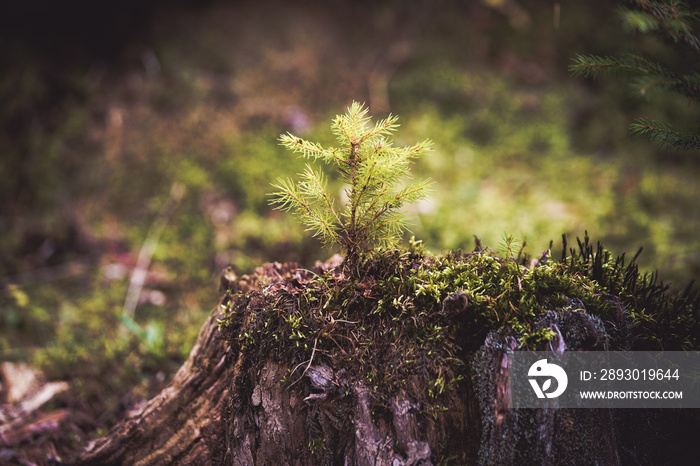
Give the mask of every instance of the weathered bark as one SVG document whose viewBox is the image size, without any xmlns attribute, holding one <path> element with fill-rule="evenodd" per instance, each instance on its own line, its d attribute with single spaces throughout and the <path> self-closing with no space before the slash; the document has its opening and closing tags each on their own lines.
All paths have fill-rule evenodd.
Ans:
<svg viewBox="0 0 700 466">
<path fill-rule="evenodd" d="M 219 333 L 217 324 L 223 310 L 221 304 L 204 325 L 189 358 L 166 388 L 136 413 L 131 415 L 106 435 L 89 446 L 76 464 L 131 464 L 140 465 L 211 464 L 251 465 L 272 464 L 349 464 L 408 465 L 431 464 L 431 454 L 440 447 L 462 445 L 462 452 L 455 456 L 465 460 L 474 459 L 477 451 L 480 427 L 476 405 L 468 406 L 469 398 L 466 393 L 454 400 L 450 411 L 438 414 L 436 422 L 420 414 L 421 404 L 402 394 L 396 395 L 381 416 L 375 415 L 371 390 L 344 371 L 337 372 L 326 365 L 311 365 L 306 371 L 302 383 L 289 387 L 281 382 L 288 373 L 288 366 L 271 361 L 265 362 L 250 382 L 248 390 L 235 385 L 235 380 L 240 380 L 246 365 L 243 354 L 233 354 Z M 227 269 L 222 275 L 222 288 L 229 286 L 245 289 L 255 286 L 258 276 L 237 278 Z M 281 268 L 267 265 L 263 269 L 268 278 L 279 279 Z"/>
<path fill-rule="evenodd" d="M 125 419 L 105 436 L 89 446 L 85 455 L 78 460 L 76 464 L 124 465 L 210 464 L 213 458 L 221 457 L 221 451 L 225 446 L 225 427 L 221 415 L 228 400 L 228 392 L 233 368 L 226 361 L 226 343 L 218 337 L 217 320 L 219 312 L 214 312 L 205 323 L 187 361 L 179 370 L 170 384 L 158 395 L 147 403 L 141 410 Z"/>
<path fill-rule="evenodd" d="M 263 358 L 252 362 L 220 337 L 217 322 L 223 311 L 223 302 L 206 322 L 188 359 L 169 386 L 137 413 L 124 420 L 103 438 L 91 445 L 76 464 L 96 464 L 173 465 L 184 464 L 271 465 L 287 464 L 302 465 L 336 464 L 379 465 L 427 465 L 439 460 L 452 464 L 621 464 L 618 441 L 620 428 L 611 412 L 606 410 L 531 410 L 509 411 L 503 401 L 507 368 L 504 364 L 505 352 L 512 343 L 499 337 L 487 339 L 480 351 L 469 356 L 472 376 L 464 388 L 450 393 L 445 410 L 431 416 L 426 414 L 427 400 L 414 399 L 403 391 L 391 396 L 389 404 L 377 405 L 374 392 L 356 374 L 319 362 L 309 364 L 300 380 L 283 382 L 291 367 L 284 363 Z M 228 269 L 222 276 L 222 288 L 254 288 L 259 276 L 238 278 Z M 294 272 L 294 266 L 266 264 L 259 273 L 273 283 Z M 597 335 L 591 335 L 590 342 L 597 342 Z M 240 316 L 240 326 L 249 324 Z M 544 322 L 556 326 L 558 322 Z M 555 344 L 564 345 L 563 339 Z"/>
<path fill-rule="evenodd" d="M 132 464 L 136 465 L 215 464 L 249 465 L 258 464 L 346 464 L 408 465 L 430 464 L 431 449 L 427 437 L 439 438 L 437 426 L 421 426 L 416 417 L 419 405 L 398 395 L 390 408 L 394 423 L 374 425 L 370 390 L 362 384 L 356 384 L 346 393 L 339 390 L 344 384 L 328 366 L 311 366 L 306 374 L 314 393 L 303 393 L 298 389 L 287 390 L 280 381 L 287 373 L 287 367 L 268 361 L 261 370 L 251 395 L 239 405 L 232 405 L 229 389 L 242 362 L 240 357 L 236 364 L 226 362 L 226 344 L 218 336 L 217 323 L 218 313 L 214 313 L 207 321 L 188 360 L 178 372 L 171 384 L 140 411 L 126 419 L 91 447 L 76 464 Z M 397 451 L 397 446 L 403 449 L 403 454 Z"/>
<path fill-rule="evenodd" d="M 508 409 L 507 395 L 508 361 L 505 350 L 514 348 L 514 341 L 487 338 L 486 343 L 475 358 L 475 365 L 482 368 L 473 379 L 481 402 L 484 427 L 479 455 L 479 463 L 486 465 L 508 465 L 531 464 L 554 465 L 586 465 L 593 464 L 616 465 L 621 463 L 618 451 L 613 412 L 608 409 L 526 409 L 512 410 Z"/>
<path fill-rule="evenodd" d="M 238 465 L 265 464 L 292 464 L 315 465 L 323 464 L 406 465 L 432 464 L 430 438 L 439 440 L 439 426 L 422 425 L 418 415 L 419 405 L 400 395 L 394 398 L 389 408 L 391 421 L 383 417 L 379 420 L 372 410 L 373 406 L 371 390 L 362 383 L 356 383 L 348 391 L 336 389 L 341 383 L 325 365 L 309 371 L 308 375 L 315 392 L 303 398 L 298 391 L 284 389 L 279 379 L 287 373 L 286 368 L 268 362 L 262 370 L 258 382 L 253 391 L 250 404 L 252 408 L 247 416 L 232 416 L 233 422 L 229 426 L 229 448 L 223 463 Z M 313 381 L 319 371 L 329 376 L 320 385 Z"/>
</svg>

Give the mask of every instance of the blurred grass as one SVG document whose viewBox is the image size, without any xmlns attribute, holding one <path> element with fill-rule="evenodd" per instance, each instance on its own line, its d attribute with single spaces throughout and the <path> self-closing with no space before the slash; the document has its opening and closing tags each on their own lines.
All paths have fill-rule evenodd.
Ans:
<svg viewBox="0 0 700 466">
<path fill-rule="evenodd" d="M 269 209 L 266 196 L 275 177 L 294 176 L 304 165 L 277 144 L 278 134 L 288 131 L 330 144 L 329 122 L 353 100 L 368 101 L 376 118 L 392 111 L 401 117 L 396 143 L 405 146 L 430 137 L 436 148 L 415 169 L 436 182 L 431 201 L 414 207 L 414 233 L 433 251 L 474 247 L 474 236 L 496 249 L 506 233 L 527 240 L 529 252 L 538 256 L 552 240 L 559 247 L 561 235 L 582 236 L 586 229 L 612 251 L 633 253 L 643 245 L 642 266 L 681 286 L 700 274 L 698 154 L 668 154 L 627 136 L 627 125 L 639 114 L 678 120 L 693 118 L 693 109 L 679 99 L 660 97 L 648 102 L 631 95 L 624 82 L 587 82 L 570 77 L 566 69 L 575 53 L 614 53 L 634 40 L 622 36 L 606 2 L 562 4 L 561 27 L 554 28 L 551 5 L 524 1 L 517 15 L 479 2 L 434 8 L 427 2 L 373 4 L 216 4 L 200 10 L 162 9 L 147 36 L 126 48 L 120 60 L 64 70 L 58 83 L 41 62 L 23 61 L 0 80 L 3 96 L 0 170 L 2 205 L 0 212 L 0 359 L 27 359 L 41 366 L 51 378 L 72 380 L 97 411 L 160 373 L 170 374 L 189 353 L 202 322 L 217 303 L 218 272 L 229 263 L 242 275 L 266 261 L 297 261 L 307 265 L 330 257 L 291 217 Z M 123 334 L 120 319 L 130 276 L 150 226 L 157 221 L 175 183 L 184 188 L 184 197 L 168 218 L 154 253 L 134 320 L 141 330 Z M 664 49 L 651 41 L 642 47 Z"/>
</svg>

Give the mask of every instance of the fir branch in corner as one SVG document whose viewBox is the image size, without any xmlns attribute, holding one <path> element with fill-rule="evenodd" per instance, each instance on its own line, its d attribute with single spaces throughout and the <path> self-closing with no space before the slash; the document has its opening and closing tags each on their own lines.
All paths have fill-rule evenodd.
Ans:
<svg viewBox="0 0 700 466">
<path fill-rule="evenodd" d="M 687 3 L 674 0 L 664 1 L 634 0 L 635 9 L 623 7 L 618 10 L 624 28 L 629 31 L 638 31 L 642 33 L 656 32 L 676 43 L 682 42 L 695 51 L 700 51 L 700 42 L 692 31 L 692 22 L 697 20 L 700 16 L 697 11 L 691 11 Z"/>
<path fill-rule="evenodd" d="M 700 127 L 690 128 L 680 128 L 670 123 L 654 120 L 640 118 L 629 127 L 633 135 L 641 136 L 658 143 L 659 147 L 677 150 L 692 150 L 700 147 Z"/>
<path fill-rule="evenodd" d="M 577 55 L 569 69 L 574 75 L 589 78 L 597 78 L 604 75 L 630 74 L 636 78 L 633 85 L 640 95 L 648 96 L 654 91 L 669 91 L 683 96 L 694 102 L 700 101 L 700 76 L 697 72 L 687 73 L 673 71 L 641 53 L 635 52 L 617 56 Z M 643 33 L 653 32 L 672 42 L 674 46 L 683 45 L 695 56 L 700 52 L 700 42 L 692 31 L 693 22 L 700 18 L 700 12 L 691 10 L 686 3 L 675 0 L 633 0 L 633 8 L 620 8 L 618 12 L 626 29 Z M 700 150 L 700 129 L 696 126 L 685 127 L 650 119 L 640 119 L 631 126 L 632 134 L 645 137 L 658 143 L 660 147 L 677 150 Z"/>
<path fill-rule="evenodd" d="M 625 72 L 633 74 L 651 76 L 667 80 L 677 80 L 678 76 L 676 74 L 638 53 L 626 53 L 620 57 L 589 55 L 578 55 L 573 59 L 574 63 L 568 68 L 575 76 L 580 76 L 588 78 L 597 78 L 606 74 L 611 74 L 615 75 L 621 72 Z"/>
</svg>

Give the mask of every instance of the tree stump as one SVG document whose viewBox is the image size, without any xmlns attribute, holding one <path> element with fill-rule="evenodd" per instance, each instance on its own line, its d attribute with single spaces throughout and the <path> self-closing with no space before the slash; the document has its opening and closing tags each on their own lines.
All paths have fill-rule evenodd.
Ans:
<svg viewBox="0 0 700 466">
<path fill-rule="evenodd" d="M 508 367 L 504 363 L 506 353 L 515 343 L 492 333 L 479 350 L 468 355 L 471 377 L 461 388 L 450 393 L 444 409 L 429 418 L 423 409 L 427 402 L 400 391 L 387 398 L 391 402 L 377 406 L 374 389 L 346 369 L 311 360 L 295 381 L 288 380 L 291 364 L 261 357 L 253 364 L 239 347 L 223 338 L 218 327 L 232 293 L 224 293 L 219 305 L 206 322 L 191 353 L 170 384 L 138 412 L 125 419 L 102 438 L 89 445 L 77 461 L 77 465 L 185 465 L 200 464 L 253 465 L 428 465 L 438 461 L 449 464 L 620 464 L 633 459 L 642 461 L 659 457 L 648 452 L 662 443 L 652 441 L 657 432 L 643 432 L 641 437 L 630 440 L 624 432 L 639 423 L 639 416 L 619 415 L 610 410 L 509 410 L 503 398 Z M 239 278 L 229 268 L 222 273 L 222 290 L 247 291 L 263 285 L 287 287 L 308 272 L 292 264 L 266 264 L 253 275 Z M 238 318 L 242 329 L 251 323 L 243 314 Z M 333 266 L 317 264 L 316 274 Z M 564 325 L 565 319 L 547 325 Z M 590 335 L 589 342 L 597 341 L 597 335 Z M 247 308 L 258 305 L 253 299 Z"/>
</svg>

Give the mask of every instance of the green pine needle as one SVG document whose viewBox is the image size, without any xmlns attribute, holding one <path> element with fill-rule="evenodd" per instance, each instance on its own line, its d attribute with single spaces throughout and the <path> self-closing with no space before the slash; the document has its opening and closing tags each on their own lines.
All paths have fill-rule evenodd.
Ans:
<svg viewBox="0 0 700 466">
<path fill-rule="evenodd" d="M 697 11 L 691 11 L 686 2 L 672 0 L 664 1 L 642 0 L 635 0 L 636 9 L 621 8 L 619 11 L 624 27 L 629 30 L 636 30 L 643 33 L 656 32 L 676 43 L 682 42 L 696 51 L 700 51 L 700 42 L 692 31 L 692 23 L 697 20 L 700 15 Z"/>
<path fill-rule="evenodd" d="M 700 73 L 677 73 L 668 69 L 657 62 L 640 53 L 629 53 L 617 56 L 577 55 L 568 69 L 575 75 L 590 78 L 597 78 L 604 75 L 630 74 L 636 78 L 632 86 L 642 95 L 648 96 L 655 91 L 670 91 L 686 97 L 693 102 L 700 101 Z M 618 12 L 626 29 L 646 33 L 653 32 L 669 40 L 675 44 L 683 44 L 693 53 L 700 52 L 700 42 L 692 31 L 693 24 L 700 16 L 700 11 L 691 11 L 685 2 L 674 0 L 633 0 L 634 8 L 620 8 Z M 660 147 L 677 150 L 693 150 L 700 149 L 700 127 L 681 128 L 668 123 L 647 119 L 640 119 L 631 126 L 632 134 L 645 137 L 658 143 Z"/>
<path fill-rule="evenodd" d="M 658 143 L 659 147 L 668 149 L 679 150 L 695 150 L 700 149 L 700 127 L 690 128 L 681 128 L 669 123 L 655 120 L 639 118 L 635 123 L 630 126 L 631 131 L 633 135 L 642 136 L 650 140 Z"/>
</svg>

